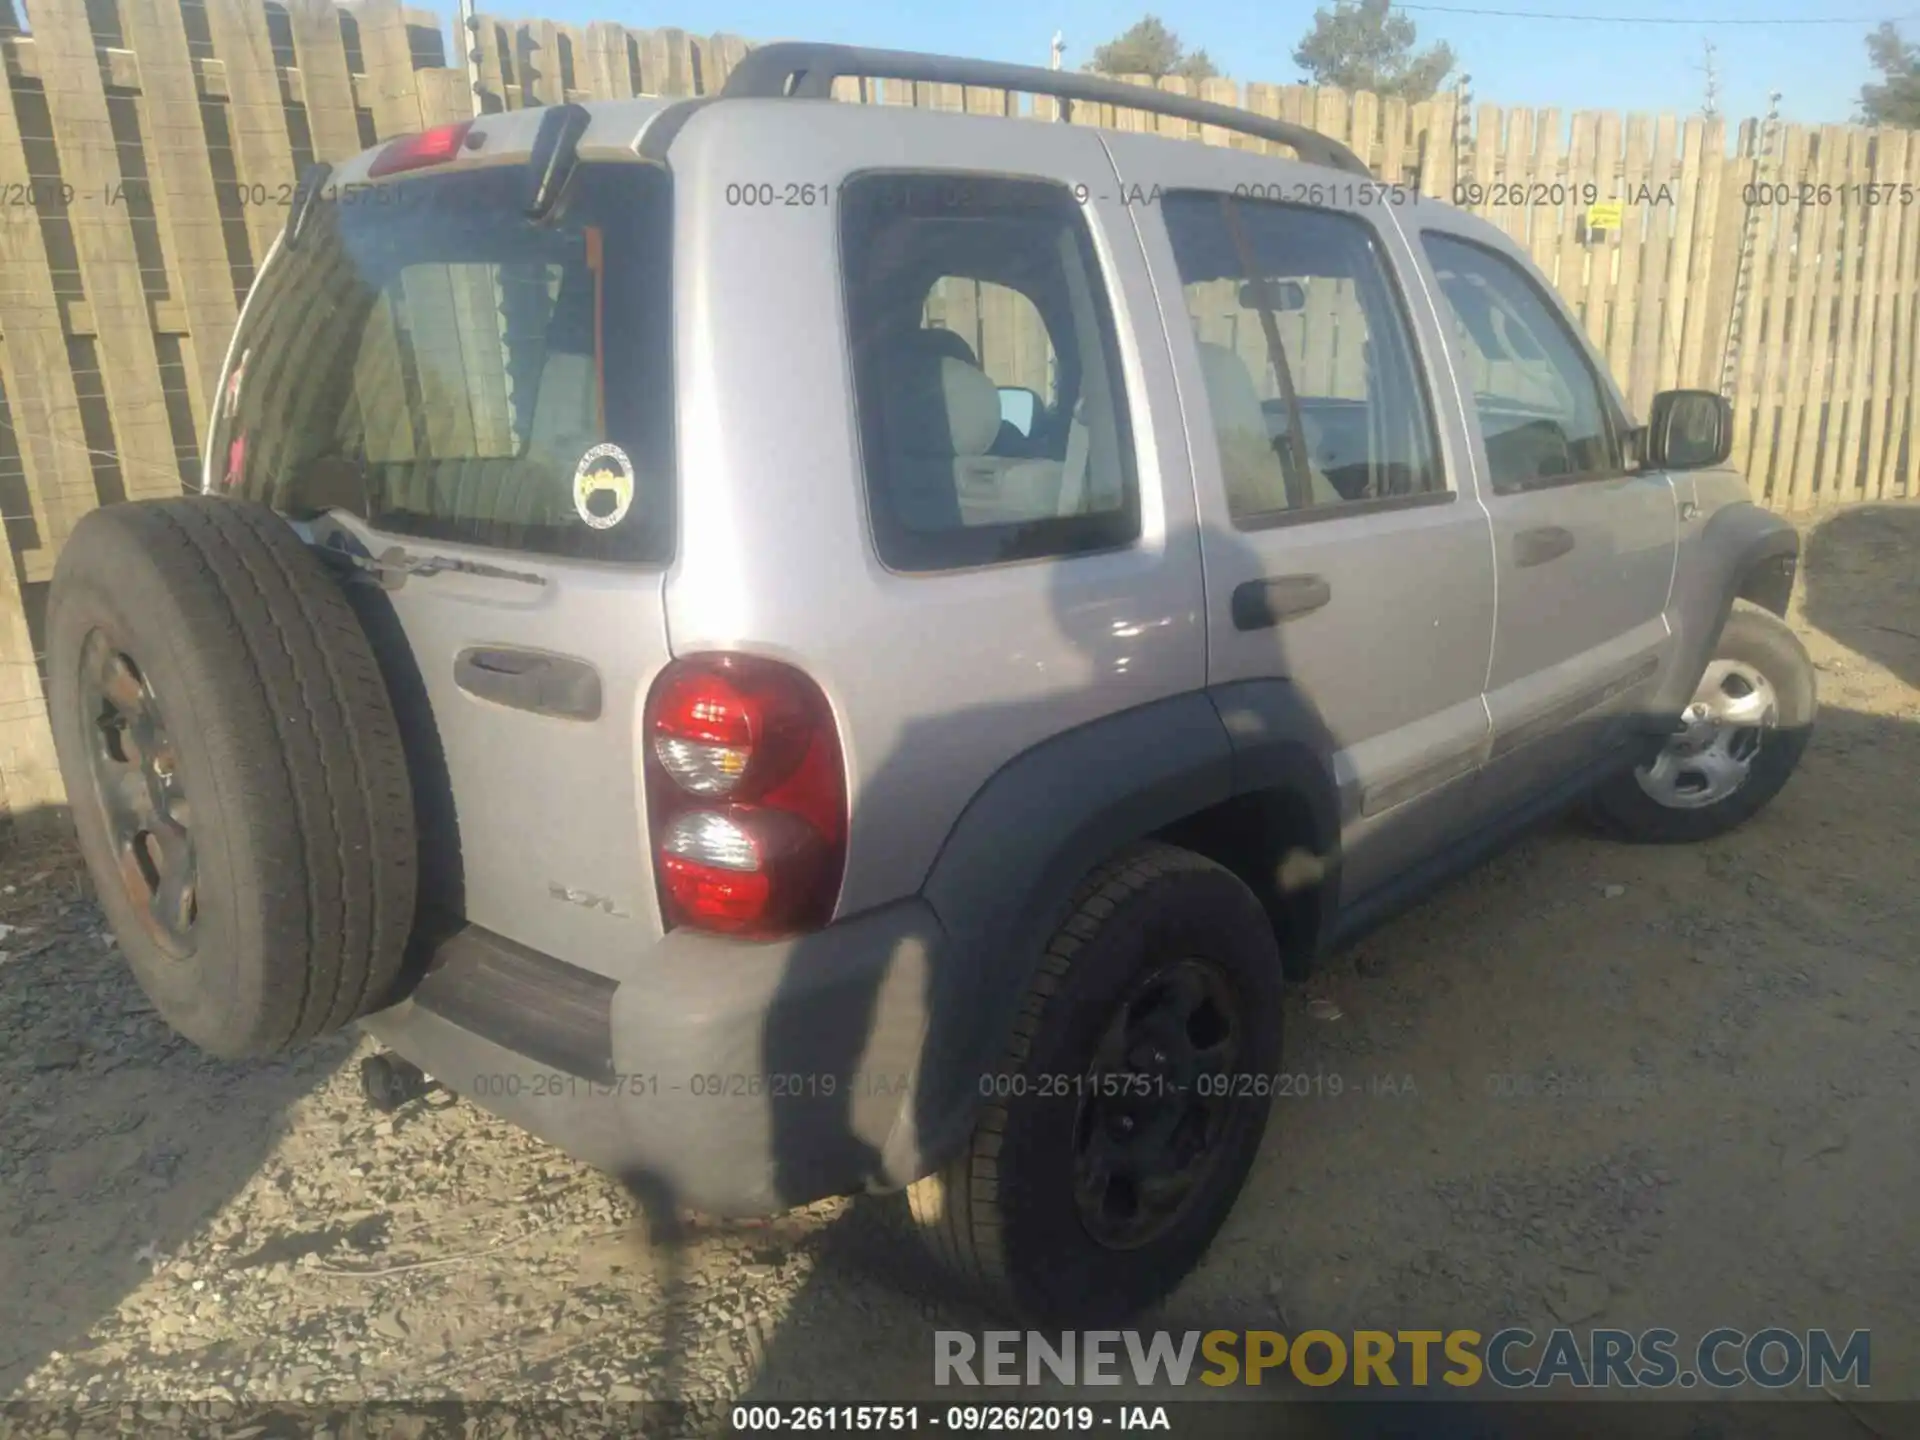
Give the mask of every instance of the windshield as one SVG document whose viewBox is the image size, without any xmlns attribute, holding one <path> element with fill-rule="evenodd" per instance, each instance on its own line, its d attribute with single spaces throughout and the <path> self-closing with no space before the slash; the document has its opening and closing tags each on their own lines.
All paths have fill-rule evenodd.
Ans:
<svg viewBox="0 0 1920 1440">
<path fill-rule="evenodd" d="M 234 352 L 213 448 L 215 485 L 300 517 L 344 509 L 385 531 L 535 553 L 613 560 L 662 560 L 671 539 L 669 178 L 653 166 L 585 165 L 576 173 L 562 211 L 543 226 L 524 219 L 524 176 L 517 166 L 413 179 L 319 205 L 297 251 L 281 253 L 267 269 Z"/>
</svg>

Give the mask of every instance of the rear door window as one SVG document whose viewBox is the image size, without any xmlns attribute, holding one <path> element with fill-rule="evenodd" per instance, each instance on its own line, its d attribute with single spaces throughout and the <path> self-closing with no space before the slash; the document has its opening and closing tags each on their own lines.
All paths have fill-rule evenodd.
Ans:
<svg viewBox="0 0 1920 1440">
<path fill-rule="evenodd" d="M 842 235 L 851 339 L 870 512 L 881 559 L 899 571 L 931 571 L 1114 548 L 1139 536 L 1139 500 L 1114 320 L 1085 216 L 1065 184 L 958 174 L 881 173 L 855 177 L 843 190 Z"/>
<path fill-rule="evenodd" d="M 1178 193 L 1162 205 L 1199 353 L 1231 515 L 1242 528 L 1339 513 L 1344 505 L 1447 498 L 1432 415 L 1403 302 L 1381 243 L 1370 224 L 1345 213 L 1202 193 Z"/>
<path fill-rule="evenodd" d="M 652 167 L 588 165 L 577 171 L 562 212 L 542 226 L 526 220 L 517 167 L 419 178 L 321 206 L 299 248 L 269 266 L 236 351 L 214 458 L 228 489 L 298 516 L 345 509 L 384 531 L 540 554 L 616 560 L 664 559 L 672 534 L 668 178 Z"/>
</svg>

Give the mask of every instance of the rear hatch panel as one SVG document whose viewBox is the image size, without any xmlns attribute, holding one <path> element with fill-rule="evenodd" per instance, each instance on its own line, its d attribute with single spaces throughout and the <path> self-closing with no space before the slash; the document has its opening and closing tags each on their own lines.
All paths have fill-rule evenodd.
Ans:
<svg viewBox="0 0 1920 1440">
<path fill-rule="evenodd" d="M 346 165 L 289 250 L 284 242 L 262 274 L 231 353 L 209 449 L 209 488 L 273 505 L 356 581 L 347 587 L 374 637 L 406 736 L 423 831 L 423 904 L 445 921 L 465 920 L 592 971 L 611 975 L 661 931 L 641 785 L 641 711 L 650 683 L 669 657 L 661 586 L 675 538 L 671 353 L 671 181 L 665 170 L 603 144 L 575 170 L 553 215 L 537 223 L 525 214 L 528 166 L 497 150 L 356 188 L 367 160 Z"/>
</svg>

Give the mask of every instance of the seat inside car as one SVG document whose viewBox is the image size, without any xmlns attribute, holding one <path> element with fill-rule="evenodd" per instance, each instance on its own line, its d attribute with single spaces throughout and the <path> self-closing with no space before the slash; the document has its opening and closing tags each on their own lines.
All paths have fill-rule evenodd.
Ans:
<svg viewBox="0 0 1920 1440">
<path fill-rule="evenodd" d="M 1275 442 L 1252 375 L 1238 354 L 1227 347 L 1205 341 L 1197 343 L 1217 435 L 1230 510 L 1237 515 L 1268 513 L 1291 509 L 1284 467 L 1291 457 L 1290 447 Z M 1308 463 L 1308 493 L 1313 506 L 1338 504 L 1340 495 L 1323 473 Z"/>
<path fill-rule="evenodd" d="M 1059 461 L 1013 459 L 990 453 L 1003 425 L 998 388 L 982 369 L 959 354 L 966 349 L 963 339 L 939 328 L 908 331 L 889 349 L 884 423 L 893 503 L 902 524 L 922 530 L 1024 522 L 1055 515 L 1059 502 L 1063 467 Z"/>
</svg>

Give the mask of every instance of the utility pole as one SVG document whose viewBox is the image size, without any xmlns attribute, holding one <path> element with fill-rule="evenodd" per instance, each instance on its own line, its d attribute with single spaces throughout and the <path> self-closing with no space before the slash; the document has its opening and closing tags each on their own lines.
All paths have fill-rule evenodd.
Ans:
<svg viewBox="0 0 1920 1440">
<path fill-rule="evenodd" d="M 1055 71 L 1059 71 L 1062 67 L 1064 48 L 1065 48 L 1062 33 L 1056 30 L 1051 43 L 1050 68 Z"/>
<path fill-rule="evenodd" d="M 1719 118 L 1719 80 L 1716 61 L 1716 47 L 1712 39 L 1704 39 L 1704 50 L 1705 94 L 1703 112 L 1704 119 L 1711 120 Z"/>
</svg>

